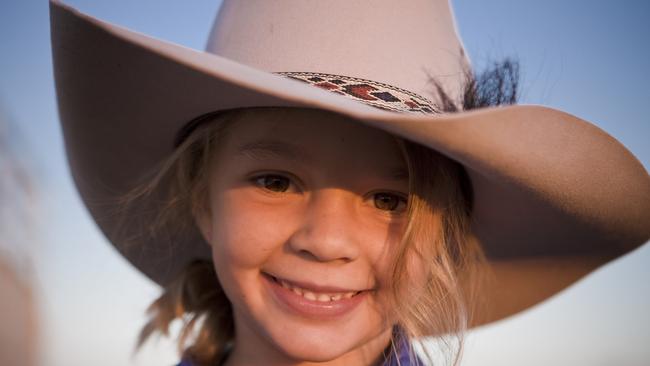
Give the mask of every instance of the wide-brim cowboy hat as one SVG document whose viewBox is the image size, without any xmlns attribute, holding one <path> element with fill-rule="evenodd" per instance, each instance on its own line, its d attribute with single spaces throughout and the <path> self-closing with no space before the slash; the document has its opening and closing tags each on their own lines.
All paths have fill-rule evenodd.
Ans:
<svg viewBox="0 0 650 366">
<path fill-rule="evenodd" d="M 474 194 L 472 230 L 493 265 L 499 281 L 490 289 L 494 310 L 478 323 L 494 320 L 519 311 L 552 295 L 606 261 L 638 247 L 650 237 L 650 179 L 644 167 L 622 144 L 594 125 L 566 113 L 542 106 L 511 106 L 448 114 L 437 113 L 436 102 L 427 97 L 427 76 L 435 76 L 451 98 L 458 97 L 463 71 L 468 65 L 447 0 L 421 0 L 398 4 L 394 1 L 352 2 L 345 0 L 312 2 L 278 1 L 224 1 L 205 53 L 150 37 L 92 18 L 56 1 L 50 1 L 52 46 L 59 110 L 72 174 L 86 206 L 110 242 L 137 268 L 160 285 L 166 285 L 186 264 L 197 258 L 210 258 L 210 251 L 197 232 L 182 243 L 145 242 L 134 246 L 127 238 L 141 231 L 141 223 L 154 219 L 156 212 L 150 208 L 135 212 L 132 222 L 116 216 L 122 197 L 173 152 L 179 133 L 189 121 L 210 112 L 246 107 L 274 106 L 316 108 L 337 113 L 430 147 L 461 163 L 469 174 Z"/>
</svg>

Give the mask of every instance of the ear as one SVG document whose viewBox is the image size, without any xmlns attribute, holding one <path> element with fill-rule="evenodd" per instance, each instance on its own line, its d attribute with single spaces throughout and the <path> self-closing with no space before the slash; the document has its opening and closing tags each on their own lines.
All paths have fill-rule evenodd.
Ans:
<svg viewBox="0 0 650 366">
<path fill-rule="evenodd" d="M 212 235 L 213 230 L 212 229 L 212 216 L 209 211 L 205 210 L 200 210 L 202 211 L 194 215 L 195 222 L 205 242 L 209 245 L 211 245 Z"/>
</svg>

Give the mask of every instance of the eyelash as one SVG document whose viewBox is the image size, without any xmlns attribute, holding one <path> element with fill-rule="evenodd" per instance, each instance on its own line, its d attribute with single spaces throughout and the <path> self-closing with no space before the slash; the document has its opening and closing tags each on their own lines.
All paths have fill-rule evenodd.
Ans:
<svg viewBox="0 0 650 366">
<path fill-rule="evenodd" d="M 285 176 L 281 174 L 273 174 L 267 173 L 254 176 L 250 180 L 251 183 L 264 191 L 274 195 L 279 194 L 287 193 L 286 191 L 288 187 L 281 191 L 277 191 L 267 188 L 261 180 L 265 180 L 269 178 L 277 178 L 284 179 L 289 186 L 297 186 L 293 181 L 294 179 Z M 381 191 L 373 193 L 375 206 L 376 208 L 377 204 L 377 195 L 381 194 L 385 196 L 395 197 L 399 200 L 397 203 L 397 208 L 401 205 L 404 207 L 400 210 L 395 209 L 389 210 L 384 210 L 377 207 L 377 208 L 390 214 L 396 214 L 401 213 L 405 210 L 407 203 L 407 198 L 403 195 L 392 192 L 386 191 Z"/>
<path fill-rule="evenodd" d="M 255 185 L 265 191 L 270 192 L 274 194 L 279 194 L 286 193 L 286 191 L 282 191 L 280 192 L 276 191 L 266 188 L 262 183 L 258 182 L 262 179 L 269 178 L 277 178 L 286 179 L 289 185 L 297 186 L 293 182 L 294 179 L 285 176 L 281 174 L 275 174 L 265 173 L 267 174 L 262 174 L 254 176 L 250 179 L 251 183 Z"/>
</svg>

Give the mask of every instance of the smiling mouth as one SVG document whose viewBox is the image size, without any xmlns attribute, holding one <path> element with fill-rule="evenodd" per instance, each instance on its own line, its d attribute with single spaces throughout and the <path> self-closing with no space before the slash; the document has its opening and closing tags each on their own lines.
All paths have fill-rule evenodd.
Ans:
<svg viewBox="0 0 650 366">
<path fill-rule="evenodd" d="M 328 291 L 328 292 L 315 291 L 312 289 L 307 289 L 285 280 L 266 274 L 270 279 L 284 288 L 308 300 L 326 303 L 342 300 L 350 299 L 360 294 L 365 291 L 357 291 L 335 292 Z"/>
</svg>

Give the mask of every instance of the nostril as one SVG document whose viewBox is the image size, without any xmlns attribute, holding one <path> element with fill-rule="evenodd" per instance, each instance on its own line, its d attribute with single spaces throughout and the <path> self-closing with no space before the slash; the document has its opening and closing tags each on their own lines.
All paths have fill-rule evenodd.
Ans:
<svg viewBox="0 0 650 366">
<path fill-rule="evenodd" d="M 303 259 L 314 262 L 330 263 L 334 262 L 338 262 L 347 263 L 352 261 L 354 259 L 348 257 L 344 255 L 338 256 L 333 253 L 322 253 L 316 254 L 309 250 L 301 250 L 296 254 Z"/>
<path fill-rule="evenodd" d="M 327 219 L 320 216 L 316 219 L 312 219 L 306 220 L 304 224 L 291 235 L 287 242 L 287 249 L 306 260 L 320 262 L 330 262 L 334 261 L 346 263 L 351 261 L 358 257 L 360 244 L 357 236 L 357 232 L 349 219 L 346 222 L 344 227 L 342 223 L 344 218 L 340 217 L 333 219 L 333 215 L 329 215 Z"/>
</svg>

